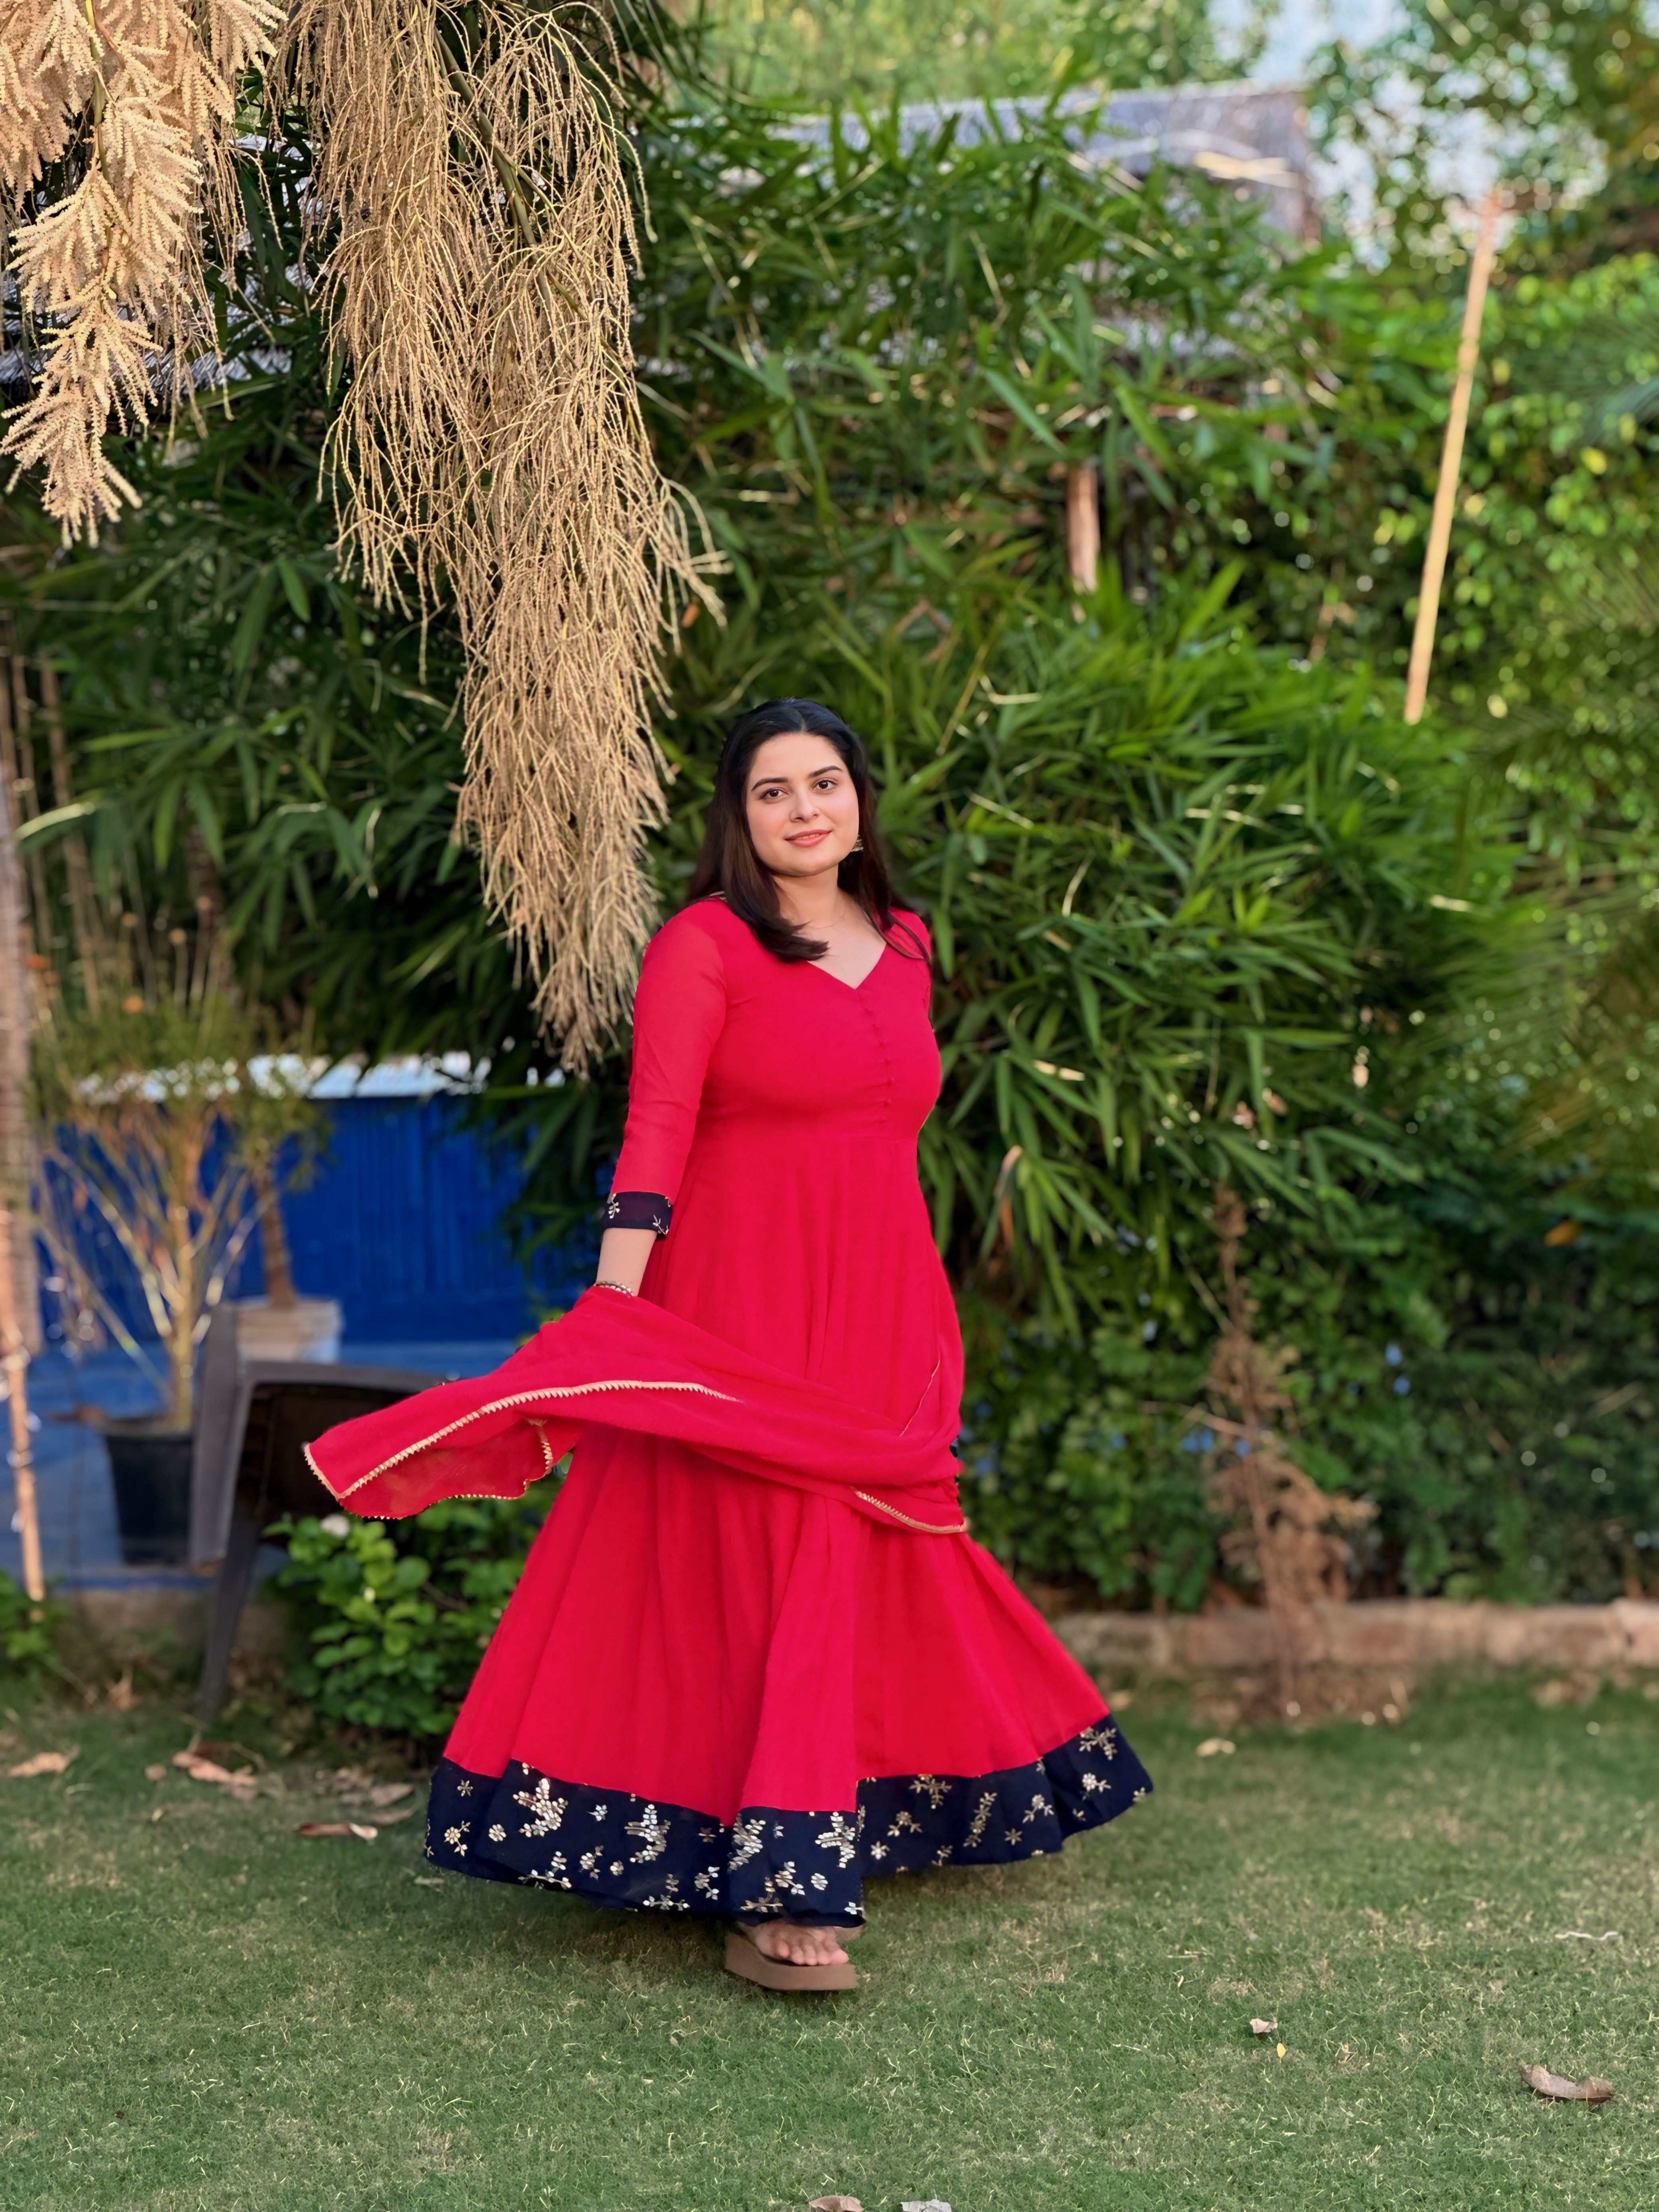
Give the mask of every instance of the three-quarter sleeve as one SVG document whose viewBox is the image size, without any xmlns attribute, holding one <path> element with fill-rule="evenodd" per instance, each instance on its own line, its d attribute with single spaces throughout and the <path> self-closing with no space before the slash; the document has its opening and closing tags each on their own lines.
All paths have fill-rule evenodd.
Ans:
<svg viewBox="0 0 1659 2212">
<path fill-rule="evenodd" d="M 624 1139 L 613 1178 L 614 1217 L 607 1202 L 606 1218 L 620 1226 L 651 1226 L 664 1233 L 667 1213 L 678 1194 L 694 1132 L 708 1060 L 727 1015 L 725 970 L 719 947 L 708 930 L 688 916 L 670 923 L 653 940 L 645 955 L 635 1004 L 632 1073 Z"/>
</svg>

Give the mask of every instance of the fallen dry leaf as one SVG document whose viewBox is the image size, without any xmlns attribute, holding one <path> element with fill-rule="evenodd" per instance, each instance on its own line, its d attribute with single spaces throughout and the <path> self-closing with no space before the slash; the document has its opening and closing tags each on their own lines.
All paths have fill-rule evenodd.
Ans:
<svg viewBox="0 0 1659 2212">
<path fill-rule="evenodd" d="M 368 1843 L 374 1842 L 379 1832 L 375 1826 L 358 1823 L 309 1821 L 300 1824 L 295 1831 L 301 1838 L 311 1838 L 337 1837 L 354 1837 Z"/>
<path fill-rule="evenodd" d="M 1614 2094 L 1611 2083 L 1594 2075 L 1576 2082 L 1555 2074 L 1540 2064 L 1522 2066 L 1522 2078 L 1533 2091 L 1544 2099 L 1560 2101 L 1575 2100 L 1598 2106 L 1610 2100 Z"/>
<path fill-rule="evenodd" d="M 443 1877 L 425 1877 L 417 1875 L 414 1877 L 415 1886 L 424 1887 L 444 1887 Z"/>
<path fill-rule="evenodd" d="M 820 2197 L 809 2201 L 808 2212 L 864 2212 L 860 2200 L 848 2195 L 837 2194 Z"/>
<path fill-rule="evenodd" d="M 1570 1929 L 1556 1932 L 1554 1941 L 1581 1940 L 1599 1943 L 1621 1940 L 1618 1931 L 1608 1930 L 1598 1936 L 1589 1931 Z"/>
<path fill-rule="evenodd" d="M 414 1817 L 417 1809 L 414 1808 L 405 1808 L 401 1809 L 386 1810 L 377 1810 L 374 1815 L 374 1825 L 381 1827 Z"/>
<path fill-rule="evenodd" d="M 182 1771 L 193 1780 L 218 1784 L 228 1784 L 235 1780 L 251 1778 L 251 1770 L 243 1770 L 241 1774 L 236 1775 L 216 1762 L 191 1751 L 185 1750 L 174 1754 L 172 1762 L 173 1767 Z"/>
<path fill-rule="evenodd" d="M 156 1763 L 147 1765 L 144 1771 L 145 1778 L 152 1781 L 159 1781 L 165 1778 L 168 1770 L 165 1765 Z"/>
<path fill-rule="evenodd" d="M 183 1751 L 174 1755 L 172 1765 L 193 1780 L 224 1787 L 240 1802 L 251 1802 L 257 1793 L 257 1778 L 252 1768 L 245 1766 L 233 1771 L 198 1753 Z"/>
<path fill-rule="evenodd" d="M 412 1794 L 414 1784 L 408 1783 L 374 1784 L 367 1792 L 369 1802 L 378 1808 L 386 1808 Z"/>
<path fill-rule="evenodd" d="M 1208 1758 L 1218 1753 L 1231 1755 L 1236 1752 L 1236 1745 L 1232 1741 L 1223 1737 L 1212 1737 L 1206 1740 L 1197 1747 L 1197 1755 L 1201 1758 Z"/>
<path fill-rule="evenodd" d="M 1253 2016 L 1249 2023 L 1252 2033 L 1258 2036 L 1277 2033 L 1278 2027 L 1277 2020 L 1267 2020 Z"/>
<path fill-rule="evenodd" d="M 65 1753 L 43 1752 L 9 1767 L 9 1778 L 31 1778 L 64 1773 L 78 1755 L 78 1746 Z"/>
<path fill-rule="evenodd" d="M 129 1666 L 110 1687 L 108 1693 L 109 1703 L 114 1710 L 125 1713 L 131 1711 L 137 1703 L 137 1695 L 133 1687 L 132 1669 Z"/>
</svg>

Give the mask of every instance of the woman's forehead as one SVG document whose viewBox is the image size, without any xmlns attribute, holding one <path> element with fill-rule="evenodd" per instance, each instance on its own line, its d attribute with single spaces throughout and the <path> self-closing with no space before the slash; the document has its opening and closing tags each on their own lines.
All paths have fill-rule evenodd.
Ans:
<svg viewBox="0 0 1659 2212">
<path fill-rule="evenodd" d="M 828 739 L 803 732 L 792 732 L 769 738 L 757 748 L 750 766 L 749 784 L 771 777 L 813 775 L 825 769 L 840 769 L 844 765 L 836 747 Z"/>
</svg>

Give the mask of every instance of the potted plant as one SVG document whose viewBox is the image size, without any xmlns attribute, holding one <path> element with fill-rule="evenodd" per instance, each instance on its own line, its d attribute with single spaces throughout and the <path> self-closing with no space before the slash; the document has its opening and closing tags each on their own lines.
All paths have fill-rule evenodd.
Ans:
<svg viewBox="0 0 1659 2212">
<path fill-rule="evenodd" d="M 162 1407 L 149 1419 L 106 1423 L 124 1558 L 131 1565 L 182 1561 L 188 1524 L 197 1349 L 262 1211 L 277 1202 L 276 1160 L 284 1146 L 314 1125 L 307 1062 L 299 1055 L 262 1053 L 261 1025 L 240 997 L 226 942 L 204 907 L 196 931 L 171 930 L 166 957 L 138 959 L 126 975 L 82 971 L 82 995 L 50 992 L 33 1042 L 34 1103 L 40 1153 L 40 1224 L 82 1336 L 106 1335 L 154 1371 L 159 1350 Z M 156 1342 L 147 1346 L 133 1323 L 147 1315 Z"/>
</svg>

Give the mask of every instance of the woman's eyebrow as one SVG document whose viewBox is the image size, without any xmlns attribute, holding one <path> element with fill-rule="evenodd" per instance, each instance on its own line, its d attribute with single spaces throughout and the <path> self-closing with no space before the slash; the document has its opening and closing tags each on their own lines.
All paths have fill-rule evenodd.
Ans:
<svg viewBox="0 0 1659 2212">
<path fill-rule="evenodd" d="M 814 781 L 824 775 L 837 772 L 844 772 L 845 764 L 837 760 L 810 772 L 806 780 Z M 752 792 L 773 784 L 786 783 L 790 780 L 787 775 L 775 774 L 756 778 L 750 787 Z"/>
</svg>

